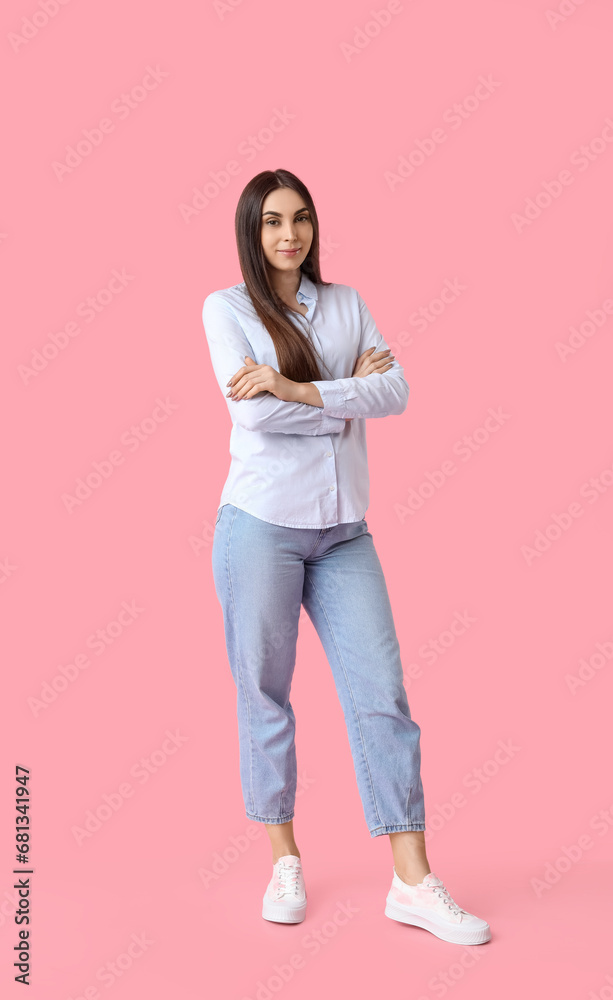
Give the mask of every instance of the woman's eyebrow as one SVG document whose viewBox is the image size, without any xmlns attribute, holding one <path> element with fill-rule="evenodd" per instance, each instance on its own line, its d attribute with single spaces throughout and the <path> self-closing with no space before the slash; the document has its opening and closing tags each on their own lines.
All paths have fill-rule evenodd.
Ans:
<svg viewBox="0 0 613 1000">
<path fill-rule="evenodd" d="M 270 214 L 280 217 L 282 217 L 282 213 L 277 212 L 270 210 L 261 214 L 265 215 Z M 294 213 L 294 215 L 297 215 L 308 211 L 309 210 L 305 208 L 301 208 Z"/>
</svg>

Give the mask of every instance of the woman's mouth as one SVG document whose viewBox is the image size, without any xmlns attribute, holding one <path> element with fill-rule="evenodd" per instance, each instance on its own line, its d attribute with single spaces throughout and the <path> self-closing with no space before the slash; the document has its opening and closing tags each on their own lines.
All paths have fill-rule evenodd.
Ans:
<svg viewBox="0 0 613 1000">
<path fill-rule="evenodd" d="M 288 256 L 293 256 L 300 252 L 300 250 L 303 248 L 299 247 L 301 248 L 294 248 L 290 250 L 282 250 L 276 251 Z"/>
</svg>

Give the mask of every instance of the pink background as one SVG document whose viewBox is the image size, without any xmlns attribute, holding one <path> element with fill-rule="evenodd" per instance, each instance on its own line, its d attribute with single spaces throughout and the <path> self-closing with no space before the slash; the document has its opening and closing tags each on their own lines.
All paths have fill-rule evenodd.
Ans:
<svg viewBox="0 0 613 1000">
<path fill-rule="evenodd" d="M 226 6 L 180 2 L 163 12 L 147 3 L 64 3 L 17 0 L 3 9 L 5 118 L 0 249 L 4 282 L 2 600 L 4 668 L 0 904 L 0 983 L 3 996 L 23 995 L 14 981 L 14 764 L 30 767 L 32 842 L 31 998 L 202 998 L 335 997 L 345 986 L 355 997 L 611 997 L 610 919 L 611 875 L 610 697 L 613 660 L 611 597 L 613 454 L 610 444 L 613 283 L 611 5 L 604 0 L 581 3 L 405 0 L 400 4 L 239 2 Z M 210 563 L 213 521 L 228 466 L 229 417 L 213 377 L 200 315 L 206 294 L 240 281 L 232 221 L 239 193 L 254 173 L 279 166 L 299 174 L 312 192 L 321 223 L 323 278 L 357 287 L 404 368 L 412 394 L 402 417 L 368 422 L 372 502 L 367 517 L 384 568 L 397 623 L 412 715 L 421 725 L 429 862 L 461 905 L 491 922 L 491 943 L 466 949 L 382 916 L 393 864 L 387 836 L 371 840 L 364 820 L 342 715 L 323 650 L 303 611 L 293 692 L 301 779 L 295 824 L 310 906 L 304 925 L 282 927 L 261 920 L 261 899 L 272 869 L 265 829 L 246 820 L 239 784 L 235 698 Z M 105 474 L 80 504 L 65 501 L 97 465 Z M 88 131 L 95 141 L 69 171 L 58 167 Z M 97 809 L 105 821 L 79 841 L 78 830 Z M 448 631 L 458 613 L 473 620 L 460 636 Z M 412 174 L 388 183 L 401 162 L 415 164 Z M 284 128 L 267 132 L 271 117 L 286 109 Z M 463 289 L 443 304 L 440 291 L 454 281 Z M 341 903 L 353 914 L 342 927 L 334 920 Z M 490 408 L 505 415 L 496 427 L 486 421 Z"/>
</svg>

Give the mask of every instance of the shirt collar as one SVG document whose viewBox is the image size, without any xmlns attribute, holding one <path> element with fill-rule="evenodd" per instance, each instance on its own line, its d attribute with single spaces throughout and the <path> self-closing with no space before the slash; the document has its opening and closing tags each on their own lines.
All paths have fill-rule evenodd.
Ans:
<svg viewBox="0 0 613 1000">
<path fill-rule="evenodd" d="M 302 299 L 306 299 L 317 300 L 318 296 L 316 284 L 307 276 L 305 272 L 302 272 L 302 276 L 299 288 L 297 294 L 297 298 Z"/>
</svg>

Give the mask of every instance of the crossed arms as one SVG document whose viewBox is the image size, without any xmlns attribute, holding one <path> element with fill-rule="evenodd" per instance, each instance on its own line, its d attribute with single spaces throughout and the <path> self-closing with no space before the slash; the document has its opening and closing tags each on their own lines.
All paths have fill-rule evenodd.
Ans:
<svg viewBox="0 0 613 1000">
<path fill-rule="evenodd" d="M 408 401 L 409 388 L 402 368 L 395 360 L 386 372 L 332 380 L 319 380 L 309 383 L 319 391 L 323 406 L 279 399 L 270 392 L 261 393 L 246 400 L 232 400 L 227 397 L 227 383 L 245 363 L 245 356 L 253 357 L 253 351 L 229 302 L 214 291 L 206 299 L 203 306 L 202 317 L 215 376 L 226 401 L 233 422 L 249 430 L 294 434 L 325 435 L 340 433 L 345 429 L 345 419 L 379 417 L 403 413 Z M 358 294 L 361 328 L 358 356 L 372 346 L 377 353 L 388 348 L 362 298 Z"/>
</svg>

